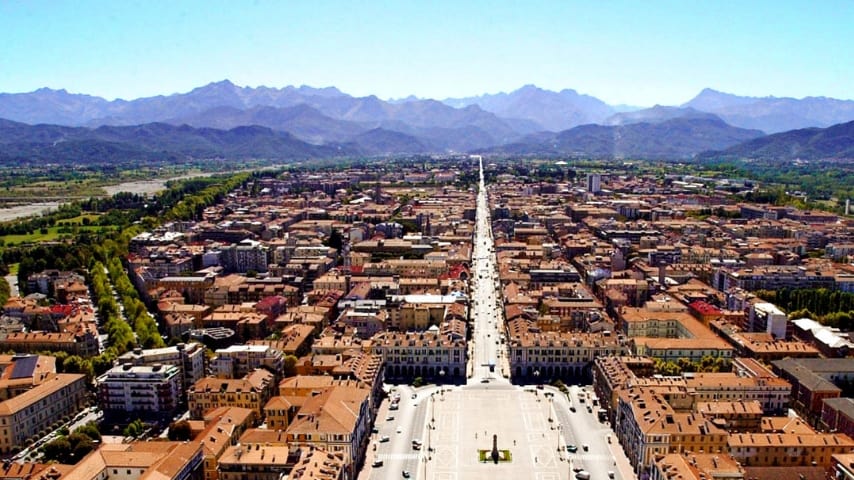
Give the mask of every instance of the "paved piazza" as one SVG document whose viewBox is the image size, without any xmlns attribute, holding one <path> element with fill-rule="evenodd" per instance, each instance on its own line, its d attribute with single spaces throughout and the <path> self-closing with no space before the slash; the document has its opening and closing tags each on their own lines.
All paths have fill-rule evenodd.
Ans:
<svg viewBox="0 0 854 480">
<path fill-rule="evenodd" d="M 464 387 L 434 398 L 435 429 L 430 432 L 429 441 L 434 450 L 424 465 L 424 475 L 418 478 L 441 480 L 488 478 L 526 478 L 545 480 L 567 478 L 570 466 L 557 450 L 559 432 L 550 429 L 548 405 L 541 394 L 537 396 L 510 386 L 492 387 L 478 387 Z M 477 450 L 492 448 L 492 434 L 498 434 L 498 450 L 511 450 L 512 461 L 495 464 L 491 461 L 484 463 L 479 462 Z"/>
</svg>

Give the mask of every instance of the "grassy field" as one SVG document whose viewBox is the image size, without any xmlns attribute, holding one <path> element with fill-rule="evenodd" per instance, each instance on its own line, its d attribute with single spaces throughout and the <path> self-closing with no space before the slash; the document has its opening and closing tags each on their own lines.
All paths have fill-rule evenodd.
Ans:
<svg viewBox="0 0 854 480">
<path fill-rule="evenodd" d="M 85 218 L 91 223 L 95 223 L 101 214 L 95 213 L 87 213 L 79 216 L 63 220 L 57 222 L 58 225 L 79 225 L 77 226 L 83 225 Z"/>
<path fill-rule="evenodd" d="M 13 263 L 8 266 L 9 268 L 9 274 L 17 276 L 17 275 L 19 271 L 20 264 L 18 263 Z"/>
<path fill-rule="evenodd" d="M 0 237 L 0 241 L 2 241 L 4 245 L 9 246 L 27 243 L 36 243 L 54 241 L 58 240 L 64 236 L 71 236 L 74 234 L 68 231 L 69 226 L 58 226 L 45 229 L 45 232 L 39 230 L 31 234 L 17 235 L 8 235 Z M 112 229 L 114 227 L 90 226 L 78 226 L 79 231 L 97 231 L 102 228 Z"/>
<path fill-rule="evenodd" d="M 17 185 L 12 187 L 8 187 L 0 192 L 0 197 L 19 200 L 32 199 L 40 200 L 51 199 L 86 198 L 94 196 L 103 196 L 107 194 L 102 187 L 103 182 L 95 179 L 87 179 L 85 180 L 53 181 L 37 181 L 23 185 Z"/>
</svg>

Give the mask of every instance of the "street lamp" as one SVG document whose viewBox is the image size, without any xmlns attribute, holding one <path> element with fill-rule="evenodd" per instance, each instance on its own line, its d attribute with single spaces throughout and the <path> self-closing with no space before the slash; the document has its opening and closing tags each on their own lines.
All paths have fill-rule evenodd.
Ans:
<svg viewBox="0 0 854 480">
<path fill-rule="evenodd" d="M 553 422 L 552 414 L 553 400 L 552 398 L 549 398 L 549 415 L 548 422 L 551 423 Z"/>
</svg>

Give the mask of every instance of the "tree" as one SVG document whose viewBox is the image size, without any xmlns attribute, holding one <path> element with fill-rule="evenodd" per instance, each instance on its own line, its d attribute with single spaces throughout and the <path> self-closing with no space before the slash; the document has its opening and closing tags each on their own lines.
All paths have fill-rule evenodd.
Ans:
<svg viewBox="0 0 854 480">
<path fill-rule="evenodd" d="M 136 438 L 140 436 L 145 430 L 145 426 L 140 419 L 136 419 L 127 426 L 123 431 L 124 436 Z"/>
<path fill-rule="evenodd" d="M 169 440 L 176 441 L 184 441 L 192 439 L 192 430 L 189 422 L 185 420 L 180 421 L 171 423 L 169 427 L 168 434 Z"/>
<path fill-rule="evenodd" d="M 65 461 L 69 458 L 72 451 L 72 447 L 67 437 L 60 437 L 48 443 L 43 447 L 45 461 L 49 461 L 53 460 L 62 463 L 68 463 Z"/>
<path fill-rule="evenodd" d="M 66 373 L 81 373 L 86 375 L 87 382 L 91 382 L 95 378 L 92 362 L 89 360 L 76 355 L 70 355 L 62 361 L 62 371 Z"/>
<path fill-rule="evenodd" d="M 293 355 L 286 355 L 284 358 L 284 362 L 283 373 L 284 377 L 291 377 L 296 375 L 296 365 L 298 361 L 297 357 Z"/>
<path fill-rule="evenodd" d="M 75 432 L 68 436 L 68 440 L 72 450 L 72 461 L 76 463 L 94 449 L 94 443 L 89 436 L 78 433 Z"/>
<path fill-rule="evenodd" d="M 101 435 L 98 429 L 96 422 L 90 422 L 75 430 L 75 434 L 76 433 L 87 436 L 94 441 L 101 441 Z"/>
</svg>

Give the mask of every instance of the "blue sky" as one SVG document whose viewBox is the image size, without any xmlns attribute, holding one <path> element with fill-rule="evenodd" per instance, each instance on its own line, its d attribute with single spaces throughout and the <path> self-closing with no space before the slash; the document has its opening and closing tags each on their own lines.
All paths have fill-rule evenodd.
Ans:
<svg viewBox="0 0 854 480">
<path fill-rule="evenodd" d="M 24 92 L 45 86 L 113 98 L 132 98 L 185 91 L 226 77 L 239 85 L 281 87 L 287 85 L 335 86 L 356 96 L 375 94 L 382 98 L 407 96 L 441 98 L 510 91 L 528 83 L 554 90 L 572 88 L 615 104 L 649 105 L 684 103 L 705 87 L 743 95 L 854 97 L 854 1 L 652 1 L 375 1 L 168 1 L 148 0 L 76 1 L 0 0 L 0 92 Z"/>
</svg>

